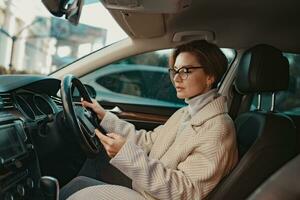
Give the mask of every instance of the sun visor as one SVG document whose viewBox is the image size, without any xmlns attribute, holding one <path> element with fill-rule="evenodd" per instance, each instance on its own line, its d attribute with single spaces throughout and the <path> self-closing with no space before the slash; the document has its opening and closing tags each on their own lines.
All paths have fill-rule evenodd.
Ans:
<svg viewBox="0 0 300 200">
<path fill-rule="evenodd" d="M 112 11 L 111 9 L 111 13 L 122 28 L 130 37 L 139 38 L 151 38 L 160 36 L 165 34 L 165 31 L 164 18 L 163 14 L 137 13 L 139 12 L 122 12 L 114 10 Z"/>
<path fill-rule="evenodd" d="M 191 0 L 102 0 L 103 5 L 108 9 L 120 10 L 127 11 L 144 12 L 151 13 L 161 13 L 168 14 L 177 13 L 185 10 L 189 8 L 191 4 Z"/>
</svg>

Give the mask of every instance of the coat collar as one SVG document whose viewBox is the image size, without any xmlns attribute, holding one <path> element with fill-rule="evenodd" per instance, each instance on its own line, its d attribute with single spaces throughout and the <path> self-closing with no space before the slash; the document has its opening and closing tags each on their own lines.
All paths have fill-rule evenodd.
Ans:
<svg viewBox="0 0 300 200">
<path fill-rule="evenodd" d="M 226 101 L 226 97 L 224 96 L 220 96 L 215 99 L 202 108 L 197 114 L 192 117 L 191 122 L 191 126 L 199 126 L 201 125 L 208 120 L 220 114 L 227 113 L 228 111 Z"/>
</svg>

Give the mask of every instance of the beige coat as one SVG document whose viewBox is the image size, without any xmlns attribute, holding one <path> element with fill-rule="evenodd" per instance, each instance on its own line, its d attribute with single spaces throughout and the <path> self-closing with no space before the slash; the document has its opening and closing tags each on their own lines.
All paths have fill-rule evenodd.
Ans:
<svg viewBox="0 0 300 200">
<path fill-rule="evenodd" d="M 133 192 L 123 192 L 127 190 L 121 187 L 119 193 L 115 186 L 97 186 L 77 193 L 72 196 L 83 197 L 88 197 L 85 199 L 120 199 L 136 199 L 181 199 L 188 200 L 203 199 L 232 168 L 234 167 L 238 160 L 234 125 L 227 113 L 225 97 L 218 97 L 204 107 L 193 117 L 185 128 L 179 134 L 177 131 L 181 124 L 182 119 L 188 114 L 187 106 L 175 112 L 165 124 L 149 132 L 142 130 L 137 131 L 133 125 L 129 123 L 119 119 L 111 113 L 107 113 L 101 123 L 109 132 L 121 133 L 123 136 L 127 137 L 127 141 L 115 157 L 109 162 L 133 180 Z"/>
</svg>

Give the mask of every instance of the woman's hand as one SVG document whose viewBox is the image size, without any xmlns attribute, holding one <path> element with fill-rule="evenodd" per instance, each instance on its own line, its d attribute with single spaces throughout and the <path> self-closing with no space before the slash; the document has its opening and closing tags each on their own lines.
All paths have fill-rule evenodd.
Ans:
<svg viewBox="0 0 300 200">
<path fill-rule="evenodd" d="M 106 135 L 102 134 L 98 129 L 95 129 L 95 132 L 97 136 L 100 140 L 104 147 L 109 157 L 112 158 L 117 154 L 122 147 L 126 141 L 126 139 L 120 135 L 115 133 L 109 133 Z"/>
<path fill-rule="evenodd" d="M 102 120 L 104 117 L 106 111 L 105 110 L 96 100 L 92 99 L 92 103 L 86 101 L 82 99 L 81 102 L 81 103 L 83 107 L 92 109 L 96 114 L 99 119 Z"/>
</svg>

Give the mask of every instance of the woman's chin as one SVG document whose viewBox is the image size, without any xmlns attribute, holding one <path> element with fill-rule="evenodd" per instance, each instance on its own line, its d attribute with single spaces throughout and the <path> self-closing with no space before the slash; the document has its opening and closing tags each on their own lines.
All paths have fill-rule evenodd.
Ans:
<svg viewBox="0 0 300 200">
<path fill-rule="evenodd" d="M 181 93 L 177 93 L 177 98 L 182 99 L 183 99 L 187 98 L 186 95 L 185 95 Z"/>
</svg>

